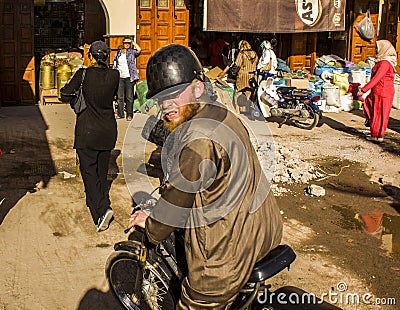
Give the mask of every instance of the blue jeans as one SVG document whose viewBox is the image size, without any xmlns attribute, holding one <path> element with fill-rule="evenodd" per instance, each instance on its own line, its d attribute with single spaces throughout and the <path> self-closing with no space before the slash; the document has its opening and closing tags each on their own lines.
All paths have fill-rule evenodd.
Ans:
<svg viewBox="0 0 400 310">
<path fill-rule="evenodd" d="M 119 80 L 119 84 L 117 96 L 118 110 L 118 115 L 121 119 L 125 117 L 124 108 L 124 103 L 126 103 L 126 116 L 133 116 L 133 105 L 134 91 L 134 87 L 135 83 L 134 82 L 130 82 L 130 78 L 128 77 L 126 78 L 120 78 Z"/>
</svg>

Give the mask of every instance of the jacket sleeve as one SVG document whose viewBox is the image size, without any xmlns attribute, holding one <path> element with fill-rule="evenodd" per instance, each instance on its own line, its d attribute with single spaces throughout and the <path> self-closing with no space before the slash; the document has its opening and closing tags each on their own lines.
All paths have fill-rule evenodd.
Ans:
<svg viewBox="0 0 400 310">
<path fill-rule="evenodd" d="M 76 72 L 72 78 L 64 87 L 60 89 L 60 98 L 62 102 L 69 102 L 75 97 L 75 93 L 78 89 L 81 83 L 84 69 L 82 68 Z"/>
<path fill-rule="evenodd" d="M 215 178 L 215 171 L 214 167 L 220 167 L 220 158 L 213 141 L 206 139 L 198 139 L 195 141 L 189 142 L 182 150 L 176 165 L 172 166 L 169 180 L 166 184 L 166 188 L 163 192 L 157 204 L 146 221 L 146 231 L 148 239 L 153 243 L 157 244 L 166 238 L 178 227 L 186 227 L 188 219 L 195 204 L 196 194 L 204 190 L 212 184 Z M 207 162 L 213 162 L 212 167 L 203 164 Z"/>
<path fill-rule="evenodd" d="M 361 88 L 362 92 L 366 92 L 374 87 L 386 74 L 392 67 L 392 66 L 389 62 L 384 60 L 379 63 L 379 66 L 375 74 L 368 83 Z"/>
</svg>

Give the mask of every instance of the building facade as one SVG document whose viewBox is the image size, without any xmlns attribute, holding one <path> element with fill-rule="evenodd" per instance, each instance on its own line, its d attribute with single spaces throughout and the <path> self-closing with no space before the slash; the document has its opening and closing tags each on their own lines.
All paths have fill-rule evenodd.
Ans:
<svg viewBox="0 0 400 310">
<path fill-rule="evenodd" d="M 94 40 L 105 40 L 110 47 L 112 57 L 125 36 L 132 36 L 142 48 L 142 55 L 137 59 L 140 78 L 145 79 L 145 70 L 148 59 L 157 48 L 170 43 L 189 45 L 191 30 L 204 28 L 211 39 L 217 35 L 216 22 L 212 22 L 212 14 L 216 12 L 214 4 L 226 1 L 239 7 L 244 4 L 244 9 L 220 13 L 225 15 L 217 30 L 233 33 L 238 37 L 276 38 L 278 43 L 275 49 L 278 57 L 286 60 L 292 70 L 306 69 L 313 73 L 314 62 L 317 57 L 328 54 L 334 54 L 356 63 L 375 55 L 375 40 L 380 39 L 389 39 L 400 51 L 399 28 L 399 0 L 311 0 L 303 1 L 305 8 L 321 5 L 324 9 L 341 5 L 345 5 L 344 28 L 339 31 L 313 30 L 313 12 L 303 11 L 305 22 L 309 19 L 310 23 L 301 29 L 298 25 L 300 19 L 278 19 L 278 23 L 293 23 L 293 30 L 279 32 L 257 29 L 257 19 L 252 20 L 254 31 L 248 31 L 248 22 L 238 22 L 250 6 L 248 1 L 241 0 L 206 0 L 202 1 L 194 0 L 0 0 L 0 106 L 36 104 L 38 100 L 40 67 L 40 59 L 48 51 L 59 52 L 81 47 L 87 47 Z M 364 17 L 368 11 L 377 32 L 373 40 L 367 42 L 361 38 L 353 26 Z M 277 1 L 264 0 L 261 7 L 259 1 L 254 0 L 249 3 L 257 10 L 262 9 L 268 2 L 277 3 Z M 279 15 L 276 11 L 270 10 L 264 16 Z M 315 20 L 321 17 L 315 13 Z M 298 7 L 297 12 L 302 9 Z"/>
</svg>

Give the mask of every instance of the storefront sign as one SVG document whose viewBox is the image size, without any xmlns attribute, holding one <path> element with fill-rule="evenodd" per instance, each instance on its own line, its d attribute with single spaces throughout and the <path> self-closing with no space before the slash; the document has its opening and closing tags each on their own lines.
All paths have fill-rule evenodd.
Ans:
<svg viewBox="0 0 400 310">
<path fill-rule="evenodd" d="M 270 32 L 283 33 L 308 32 L 331 31 L 341 31 L 345 30 L 345 10 L 346 4 L 345 0 L 241 0 L 205 0 L 204 15 L 204 26 L 205 30 L 213 31 L 234 32 L 259 32 L 266 33 Z"/>
</svg>

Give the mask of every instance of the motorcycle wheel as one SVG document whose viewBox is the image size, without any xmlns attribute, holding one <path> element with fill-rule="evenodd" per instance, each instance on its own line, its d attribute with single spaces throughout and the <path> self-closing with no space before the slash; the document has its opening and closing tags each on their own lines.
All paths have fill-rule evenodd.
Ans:
<svg viewBox="0 0 400 310">
<path fill-rule="evenodd" d="M 314 110 L 311 106 L 305 104 L 303 109 L 300 110 L 300 113 L 304 115 L 296 116 L 292 117 L 293 124 L 297 127 L 303 129 L 310 130 L 314 128 L 318 123 L 319 121 L 319 116 L 318 112 Z"/>
<path fill-rule="evenodd" d="M 160 273 L 154 265 L 150 264 L 147 260 L 143 273 L 143 281 L 140 296 L 137 296 L 135 288 L 136 282 L 136 272 L 139 267 L 138 255 L 132 253 L 127 251 L 116 251 L 108 258 L 105 269 L 108 282 L 114 294 L 126 309 L 135 310 L 152 310 L 175 309 L 174 297 L 170 291 L 168 283 L 165 278 Z"/>
</svg>

